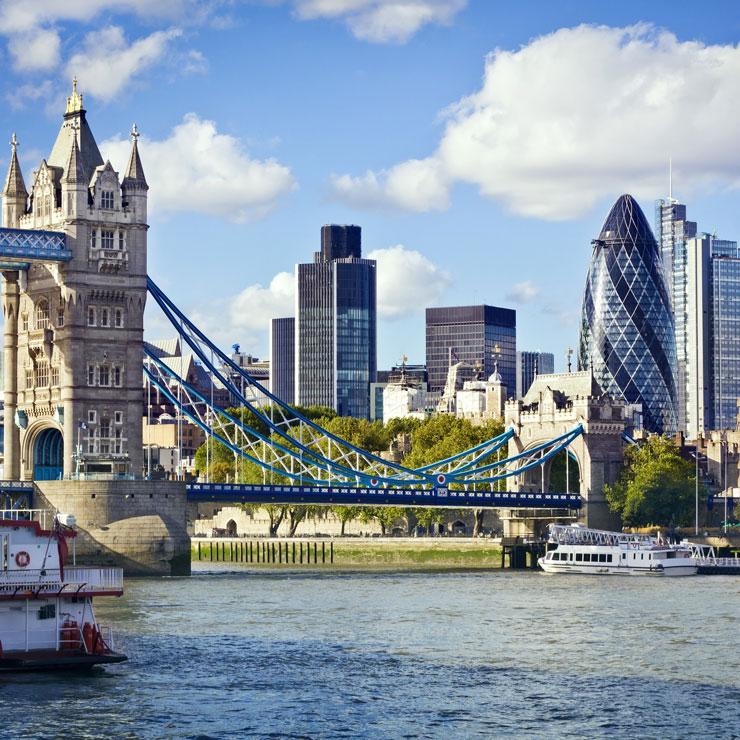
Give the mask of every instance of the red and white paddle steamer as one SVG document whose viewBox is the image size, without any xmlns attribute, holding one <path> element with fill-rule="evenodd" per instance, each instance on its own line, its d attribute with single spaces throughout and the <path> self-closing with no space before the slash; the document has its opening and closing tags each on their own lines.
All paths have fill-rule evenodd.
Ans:
<svg viewBox="0 0 740 740">
<path fill-rule="evenodd" d="M 0 672 L 17 671 L 86 668 L 99 664 L 126 661 L 126 656 L 114 651 L 111 633 L 98 624 L 93 609 L 93 598 L 97 596 L 120 596 L 123 592 L 123 576 L 120 568 L 67 566 L 68 543 L 77 533 L 67 524 L 74 524 L 71 517 L 56 516 L 50 529 L 44 529 L 39 522 L 29 519 L 30 512 L 0 512 Z"/>
</svg>

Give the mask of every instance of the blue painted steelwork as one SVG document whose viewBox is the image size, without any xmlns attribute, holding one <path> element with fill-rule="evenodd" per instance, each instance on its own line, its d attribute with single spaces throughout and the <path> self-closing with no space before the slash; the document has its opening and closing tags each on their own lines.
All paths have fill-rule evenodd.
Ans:
<svg viewBox="0 0 740 740">
<path fill-rule="evenodd" d="M 148 290 L 173 326 L 206 368 L 229 392 L 236 399 L 274 432 L 309 455 L 316 455 L 316 450 L 302 444 L 303 435 L 290 434 L 290 430 L 298 423 L 302 430 L 309 430 L 314 436 L 313 441 L 320 440 L 335 443 L 351 453 L 359 455 L 367 470 L 381 477 L 388 477 L 388 472 L 384 474 L 380 471 L 392 471 L 417 478 L 420 473 L 432 473 L 431 465 L 419 470 L 412 470 L 362 449 L 335 435 L 309 419 L 274 395 L 210 341 L 188 318 L 157 286 L 152 279 L 148 277 Z M 500 438 L 496 438 L 433 464 L 435 474 L 442 472 L 440 468 L 484 447 Z M 262 403 L 266 397 L 272 406 L 280 417 L 277 422 L 256 405 L 256 398 Z M 231 380 L 230 373 L 243 379 L 243 387 L 237 387 Z M 326 456 L 325 460 L 330 464 L 337 463 Z M 251 400 L 246 396 L 253 390 Z"/>
<path fill-rule="evenodd" d="M 0 509 L 6 510 L 25 509 L 29 509 L 33 507 L 33 494 L 34 490 L 33 483 L 29 481 L 20 481 L 4 480 L 0 482 Z"/>
<path fill-rule="evenodd" d="M 0 259 L 6 260 L 11 259 L 26 262 L 66 262 L 72 259 L 72 252 L 67 248 L 66 235 L 62 232 L 5 228 L 0 228 Z M 26 269 L 19 266 L 14 269 Z"/>
<path fill-rule="evenodd" d="M 582 507 L 582 499 L 578 493 L 538 493 L 449 490 L 445 488 L 423 489 L 407 488 L 385 489 L 326 486 L 265 485 L 189 483 L 187 487 L 188 500 L 192 502 L 303 504 L 307 505 L 356 504 L 363 505 L 424 506 L 462 508 L 468 506 L 479 508 L 540 508 L 576 510 Z"/>
</svg>

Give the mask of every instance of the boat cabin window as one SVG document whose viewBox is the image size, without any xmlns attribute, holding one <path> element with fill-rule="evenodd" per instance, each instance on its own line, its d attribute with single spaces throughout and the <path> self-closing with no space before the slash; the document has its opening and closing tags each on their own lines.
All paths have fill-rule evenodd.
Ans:
<svg viewBox="0 0 740 740">
<path fill-rule="evenodd" d="M 591 562 L 591 554 L 589 553 L 584 553 L 583 557 L 583 561 L 586 562 Z"/>
<path fill-rule="evenodd" d="M 583 554 L 581 553 L 576 553 L 576 561 L 579 562 L 583 560 Z"/>
<path fill-rule="evenodd" d="M 613 557 L 611 553 L 609 554 L 607 554 L 607 562 L 611 563 L 613 561 Z"/>
<path fill-rule="evenodd" d="M 605 563 L 606 561 L 606 554 L 604 553 L 600 553 L 599 556 L 599 562 Z"/>
</svg>

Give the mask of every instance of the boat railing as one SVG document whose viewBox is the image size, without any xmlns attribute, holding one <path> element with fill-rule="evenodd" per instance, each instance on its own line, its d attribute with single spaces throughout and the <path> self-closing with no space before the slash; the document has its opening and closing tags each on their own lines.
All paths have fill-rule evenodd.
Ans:
<svg viewBox="0 0 740 740">
<path fill-rule="evenodd" d="M 122 568 L 104 567 L 83 567 L 73 566 L 64 569 L 63 576 L 59 569 L 30 570 L 14 570 L 0 571 L 0 593 L 15 593 L 31 591 L 56 591 L 63 593 L 72 594 L 76 593 L 105 592 L 117 593 L 123 591 L 123 572 Z"/>
<path fill-rule="evenodd" d="M 85 567 L 74 566 L 65 568 L 64 573 L 64 583 L 73 587 L 75 583 L 83 586 L 83 591 L 121 591 L 123 588 L 123 569 L 112 567 Z"/>
<path fill-rule="evenodd" d="M 645 547 L 657 544 L 657 540 L 649 535 L 613 532 L 577 526 L 552 524 L 549 528 L 550 532 L 550 541 L 557 544 L 578 545 L 595 545 Z"/>
</svg>

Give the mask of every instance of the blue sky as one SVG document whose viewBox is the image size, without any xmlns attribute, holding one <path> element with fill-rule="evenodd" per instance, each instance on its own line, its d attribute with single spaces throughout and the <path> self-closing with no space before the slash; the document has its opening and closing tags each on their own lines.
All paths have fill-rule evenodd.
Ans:
<svg viewBox="0 0 740 740">
<path fill-rule="evenodd" d="M 685 202 L 700 228 L 735 240 L 740 234 L 740 138 L 736 134 L 740 111 L 740 17 L 735 3 L 601 2 L 505 2 L 496 0 L 277 0 L 259 2 L 95 0 L 0 2 L 5 136 L 17 131 L 26 179 L 51 149 L 73 73 L 79 77 L 89 120 L 103 152 L 119 168 L 124 165 L 132 121 L 142 130 L 141 155 L 150 186 L 149 274 L 225 346 L 239 341 L 245 350 L 264 355 L 268 316 L 290 314 L 293 264 L 312 259 L 323 222 L 356 223 L 363 227 L 364 252 L 379 258 L 380 305 L 379 360 L 383 368 L 405 355 L 424 361 L 424 306 L 486 302 L 518 309 L 518 348 L 552 351 L 562 369 L 566 348 L 576 344 L 581 295 L 591 246 L 612 201 L 625 191 L 635 194 L 652 222 L 653 199 L 667 195 L 667 159 L 674 160 L 674 194 Z M 154 310 L 146 317 L 150 337 L 167 333 Z"/>
</svg>

